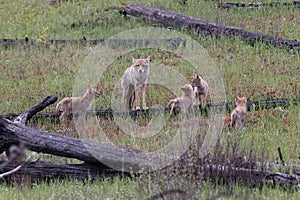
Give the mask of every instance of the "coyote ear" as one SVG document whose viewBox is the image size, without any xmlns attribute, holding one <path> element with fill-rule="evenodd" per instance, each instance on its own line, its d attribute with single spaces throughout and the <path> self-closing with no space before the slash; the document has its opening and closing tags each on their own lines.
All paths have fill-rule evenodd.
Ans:
<svg viewBox="0 0 300 200">
<path fill-rule="evenodd" d="M 194 80 L 197 76 L 197 74 L 194 73 L 192 77 Z"/>
<path fill-rule="evenodd" d="M 151 59 L 150 55 L 149 55 L 146 60 L 148 63 L 149 63 Z"/>
<path fill-rule="evenodd" d="M 135 58 L 134 57 L 130 57 L 132 58 L 132 64 L 136 63 L 135 62 Z"/>
</svg>

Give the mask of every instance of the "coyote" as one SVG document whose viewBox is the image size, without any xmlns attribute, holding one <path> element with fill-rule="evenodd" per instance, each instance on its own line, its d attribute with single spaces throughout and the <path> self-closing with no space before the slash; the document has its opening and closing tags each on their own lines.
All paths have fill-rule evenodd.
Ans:
<svg viewBox="0 0 300 200">
<path fill-rule="evenodd" d="M 206 105 L 207 101 L 208 91 L 209 87 L 206 81 L 200 76 L 196 74 L 193 74 L 192 81 L 192 83 L 191 84 L 194 90 L 195 94 L 195 102 L 196 104 L 196 99 L 199 99 L 199 102 L 202 108 L 204 108 Z"/>
<path fill-rule="evenodd" d="M 181 87 L 181 88 L 183 92 L 182 96 L 174 99 L 171 99 L 168 104 L 168 107 L 171 108 L 170 110 L 170 114 L 171 116 L 174 112 L 174 109 L 179 109 L 181 115 L 183 115 L 185 113 L 192 113 L 194 112 L 193 107 L 194 98 L 195 98 L 192 86 L 190 85 L 192 84 L 187 84 Z"/>
<path fill-rule="evenodd" d="M 236 128 L 241 127 L 243 122 L 246 117 L 246 106 L 247 98 L 245 97 L 239 98 L 241 97 L 236 96 L 235 99 L 236 104 L 236 108 L 232 111 L 231 116 L 231 127 L 232 127 Z"/>
<path fill-rule="evenodd" d="M 121 79 L 121 85 L 123 89 L 123 102 L 126 109 L 131 109 L 136 110 L 140 109 L 139 100 L 139 92 L 142 92 L 142 109 L 149 109 L 146 105 L 145 95 L 146 91 L 146 85 L 148 81 L 150 70 L 150 56 L 149 56 L 145 59 L 136 59 L 132 56 L 132 65 L 128 68 L 125 71 Z"/>
<path fill-rule="evenodd" d="M 56 106 L 56 112 L 58 113 L 60 109 L 63 111 L 60 117 L 58 118 L 62 121 L 67 119 L 71 112 L 75 113 L 79 113 L 81 114 L 85 112 L 87 110 L 91 103 L 94 97 L 99 97 L 101 94 L 97 92 L 97 90 L 89 85 L 84 95 L 80 97 L 67 97 L 62 99 Z"/>
</svg>

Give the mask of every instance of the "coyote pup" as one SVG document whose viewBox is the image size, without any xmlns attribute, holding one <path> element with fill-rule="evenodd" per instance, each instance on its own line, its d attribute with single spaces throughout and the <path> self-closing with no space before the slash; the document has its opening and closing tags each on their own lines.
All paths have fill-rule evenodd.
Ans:
<svg viewBox="0 0 300 200">
<path fill-rule="evenodd" d="M 84 95 L 80 97 L 67 97 L 62 99 L 56 106 L 56 111 L 58 114 L 60 107 L 62 111 L 63 111 L 60 117 L 58 118 L 62 121 L 67 119 L 71 112 L 76 113 L 83 113 L 87 110 L 91 103 L 94 97 L 99 97 L 101 94 L 96 91 L 96 89 L 95 89 L 89 85 Z"/>
<path fill-rule="evenodd" d="M 171 108 L 170 113 L 171 116 L 174 112 L 174 109 L 179 108 L 180 113 L 181 115 L 185 113 L 192 113 L 194 112 L 193 107 L 194 97 L 194 92 L 192 87 L 191 84 L 187 84 L 181 87 L 181 88 L 183 92 L 183 95 L 180 97 L 173 99 L 170 100 L 168 104 L 168 107 Z"/>
<path fill-rule="evenodd" d="M 139 98 L 139 92 L 142 92 L 142 108 L 145 109 L 149 109 L 146 105 L 145 97 L 146 89 L 146 85 L 148 81 L 150 70 L 150 56 L 149 56 L 145 59 L 136 59 L 132 56 L 132 65 L 128 68 L 125 71 L 121 79 L 121 85 L 123 89 L 123 102 L 126 109 L 131 109 L 136 110 L 140 109 Z"/>
<path fill-rule="evenodd" d="M 208 91 L 209 87 L 206 81 L 200 76 L 196 74 L 193 74 L 192 81 L 192 83 L 191 84 L 194 90 L 195 94 L 195 102 L 196 104 L 196 99 L 199 99 L 199 102 L 202 108 L 204 108 L 206 105 L 207 101 Z"/>
<path fill-rule="evenodd" d="M 247 98 L 245 97 L 239 98 L 241 97 L 236 96 L 235 99 L 236 104 L 236 108 L 232 111 L 231 116 L 231 127 L 232 127 L 236 128 L 241 127 L 243 122 L 246 117 L 246 106 Z"/>
</svg>

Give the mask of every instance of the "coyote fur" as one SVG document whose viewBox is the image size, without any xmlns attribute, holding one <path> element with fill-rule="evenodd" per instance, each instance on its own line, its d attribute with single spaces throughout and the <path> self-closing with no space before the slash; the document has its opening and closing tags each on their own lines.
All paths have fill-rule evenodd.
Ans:
<svg viewBox="0 0 300 200">
<path fill-rule="evenodd" d="M 92 101 L 94 97 L 99 97 L 100 95 L 101 94 L 97 92 L 97 90 L 89 85 L 86 90 L 85 94 L 83 96 L 79 97 L 67 97 L 62 99 L 56 106 L 56 112 L 58 113 L 61 107 L 62 112 L 61 116 L 59 118 L 61 121 L 66 120 L 71 113 L 71 112 L 75 113 L 79 113 L 81 114 L 85 112 L 86 112 Z"/>
<path fill-rule="evenodd" d="M 185 113 L 192 113 L 194 112 L 193 107 L 194 97 L 194 92 L 192 87 L 191 84 L 187 84 L 181 87 L 181 88 L 183 92 L 182 96 L 176 98 L 169 101 L 168 106 L 170 109 L 170 115 L 172 115 L 173 114 L 175 109 L 179 109 L 180 114 L 182 115 Z"/>
<path fill-rule="evenodd" d="M 142 94 L 142 109 L 149 109 L 146 105 L 145 95 L 146 93 L 146 85 L 148 81 L 150 70 L 150 56 L 149 56 L 145 59 L 137 59 L 133 57 L 132 58 L 132 65 L 128 68 L 125 71 L 121 79 L 121 85 L 123 89 L 123 103 L 126 109 L 131 109 L 136 110 L 140 109 L 139 99 L 139 95 L 140 91 Z"/>
<path fill-rule="evenodd" d="M 193 73 L 192 82 L 191 84 L 194 90 L 195 94 L 195 104 L 197 99 L 198 99 L 201 106 L 203 109 L 206 105 L 207 101 L 208 91 L 209 87 L 207 83 L 200 75 L 194 74 Z"/>
<path fill-rule="evenodd" d="M 237 128 L 241 127 L 246 117 L 246 106 L 247 98 L 245 97 L 239 98 L 241 97 L 236 96 L 235 99 L 236 104 L 236 108 L 232 111 L 231 116 L 231 124 L 230 124 L 232 128 Z"/>
</svg>

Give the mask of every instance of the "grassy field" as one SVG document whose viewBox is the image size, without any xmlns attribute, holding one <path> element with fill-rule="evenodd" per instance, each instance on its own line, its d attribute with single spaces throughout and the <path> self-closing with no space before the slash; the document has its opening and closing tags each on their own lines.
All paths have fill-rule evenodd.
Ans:
<svg viewBox="0 0 300 200">
<path fill-rule="evenodd" d="M 22 0 L 14 1 L 2 0 L 0 4 L 0 38 L 28 38 L 36 40 L 39 46 L 18 46 L 12 47 L 0 46 L 0 114 L 22 112 L 48 95 L 55 95 L 61 98 L 72 95 L 76 77 L 85 60 L 95 47 L 80 44 L 72 45 L 45 45 L 46 39 L 80 39 L 84 36 L 88 39 L 105 39 L 122 32 L 132 29 L 159 25 L 133 18 L 124 18 L 118 11 L 124 1 L 100 1 L 92 0 L 64 1 L 52 4 L 45 1 L 26 1 Z M 197 41 L 207 52 L 221 74 L 225 88 L 224 100 L 232 102 L 235 95 L 245 95 L 251 99 L 282 98 L 300 98 L 300 54 L 258 43 L 252 46 L 238 38 L 220 38 L 192 35 L 185 30 L 177 30 Z M 299 192 L 264 187 L 260 190 L 237 185 L 230 189 L 223 185 L 217 185 L 204 181 L 199 181 L 201 177 L 172 177 L 158 173 L 145 175 L 130 179 L 118 177 L 101 179 L 85 183 L 75 180 L 54 180 L 49 183 L 43 183 L 26 186 L 0 184 L 1 199 L 144 199 L 172 186 L 182 186 L 189 194 L 193 194 L 199 199 L 300 199 Z M 189 0 L 185 5 L 178 0 L 133 1 L 128 2 L 156 7 L 228 25 L 235 26 L 285 39 L 300 40 L 300 15 L 299 8 L 269 7 L 254 9 L 234 9 L 224 10 L 215 8 L 217 1 L 205 1 Z M 272 162 L 278 158 L 277 148 L 281 147 L 285 162 L 289 164 L 299 164 L 300 148 L 300 107 L 295 105 L 288 108 L 278 108 L 267 110 L 249 112 L 237 152 L 251 154 L 258 161 Z M 110 109 L 113 94 L 120 94 L 119 80 L 125 69 L 130 66 L 131 56 L 144 57 L 151 55 L 151 66 L 164 66 L 170 70 L 176 70 L 189 80 L 195 71 L 191 64 L 174 54 L 154 48 L 154 49 L 132 51 L 120 57 L 113 62 L 98 81 L 97 86 L 103 91 L 103 95 L 94 102 L 95 109 Z M 168 118 L 165 126 L 158 135 L 144 139 L 135 139 L 120 129 L 114 121 L 99 118 L 99 123 L 106 135 L 113 144 L 148 150 L 154 150 L 162 147 L 171 139 L 178 126 L 178 118 Z M 169 100 L 174 96 L 173 92 L 157 85 L 149 85 L 147 96 L 148 107 L 157 105 L 166 106 Z M 220 136 L 221 146 L 230 146 L 236 135 L 228 132 L 228 115 L 226 115 L 223 130 Z M 47 121 L 29 123 L 35 128 L 56 132 L 63 129 L 62 125 Z M 148 118 L 139 121 L 140 128 L 152 122 Z M 63 162 L 65 160 L 46 156 L 42 159 Z M 44 111 L 54 112 L 54 104 Z M 65 130 L 59 134 L 73 135 Z"/>
</svg>

